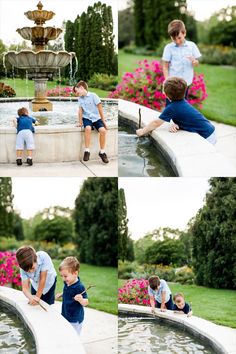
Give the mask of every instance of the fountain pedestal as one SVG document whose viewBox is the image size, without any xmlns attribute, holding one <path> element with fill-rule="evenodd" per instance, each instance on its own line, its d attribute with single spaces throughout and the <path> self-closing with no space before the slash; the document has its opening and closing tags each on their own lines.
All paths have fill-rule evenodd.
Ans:
<svg viewBox="0 0 236 354">
<path fill-rule="evenodd" d="M 46 78 L 36 78 L 34 79 L 33 79 L 35 86 L 35 96 L 33 100 L 31 101 L 30 105 L 30 109 L 34 112 L 41 111 L 39 110 L 44 110 L 51 111 L 52 109 L 52 104 L 47 98 L 46 92 L 47 88 L 47 83 L 48 79 Z"/>
</svg>

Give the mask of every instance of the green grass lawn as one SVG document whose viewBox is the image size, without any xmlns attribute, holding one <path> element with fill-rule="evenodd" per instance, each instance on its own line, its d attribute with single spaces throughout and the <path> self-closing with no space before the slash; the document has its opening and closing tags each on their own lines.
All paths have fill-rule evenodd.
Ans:
<svg viewBox="0 0 236 354">
<path fill-rule="evenodd" d="M 110 267 L 102 267 L 94 266 L 86 264 L 81 264 L 80 273 L 80 278 L 85 287 L 89 285 L 95 285 L 97 286 L 88 290 L 89 302 L 89 307 L 98 310 L 107 312 L 113 314 L 117 314 L 117 269 Z M 54 265 L 56 270 L 58 274 L 57 278 L 57 282 L 56 293 L 62 292 L 63 288 L 63 282 L 58 271 L 59 265 L 62 262 L 58 260 L 53 260 Z"/>
<path fill-rule="evenodd" d="M 208 97 L 203 104 L 202 112 L 206 118 L 219 122 L 236 126 L 236 101 L 235 96 L 236 92 L 235 88 L 236 76 L 236 68 L 234 67 L 209 65 L 205 64 L 201 64 L 196 68 L 196 72 L 204 74 L 207 89 Z M 145 59 L 153 60 L 156 59 L 160 60 L 161 59 L 150 56 L 139 56 L 137 55 L 124 53 L 122 49 L 119 52 L 119 82 L 125 72 L 133 71 L 138 65 L 138 61 Z"/>
<path fill-rule="evenodd" d="M 7 85 L 9 85 L 14 89 L 16 93 L 16 97 L 33 97 L 34 95 L 34 83 L 32 80 L 28 80 L 26 84 L 26 80 L 20 79 L 8 79 L 6 80 L 0 80 L 3 82 Z M 108 95 L 109 91 L 105 91 L 100 89 L 93 88 L 89 89 L 90 91 L 96 93 L 99 97 L 104 98 L 108 97 Z M 47 90 L 55 88 L 59 86 L 56 82 L 50 81 L 48 81 L 47 86 Z M 65 87 L 67 85 L 61 85 L 61 87 Z"/>
<path fill-rule="evenodd" d="M 181 292 L 184 293 L 187 302 L 191 303 L 194 314 L 197 316 L 213 322 L 217 324 L 224 325 L 230 327 L 236 328 L 236 291 L 232 290 L 218 289 L 214 289 L 193 285 L 183 285 L 175 283 L 169 283 L 170 288 L 173 294 L 177 292 Z M 118 280 L 118 286 L 121 287 L 126 281 L 124 280 Z"/>
</svg>

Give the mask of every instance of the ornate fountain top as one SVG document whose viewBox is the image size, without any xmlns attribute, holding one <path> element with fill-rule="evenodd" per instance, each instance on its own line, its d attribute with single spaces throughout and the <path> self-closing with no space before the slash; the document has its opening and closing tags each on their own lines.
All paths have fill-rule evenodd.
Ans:
<svg viewBox="0 0 236 354">
<path fill-rule="evenodd" d="M 30 20 L 34 21 L 36 25 L 41 25 L 45 24 L 46 21 L 51 20 L 55 13 L 51 11 L 42 10 L 43 6 L 42 2 L 40 0 L 39 3 L 37 5 L 38 10 L 28 11 L 24 13 L 26 17 Z"/>
</svg>

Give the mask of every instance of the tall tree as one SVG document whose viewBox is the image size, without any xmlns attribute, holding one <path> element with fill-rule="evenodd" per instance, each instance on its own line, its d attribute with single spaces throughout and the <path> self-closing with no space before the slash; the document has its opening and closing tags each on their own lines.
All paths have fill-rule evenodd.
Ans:
<svg viewBox="0 0 236 354">
<path fill-rule="evenodd" d="M 7 237 L 12 236 L 14 232 L 13 229 L 13 201 L 12 186 L 12 182 L 11 178 L 7 177 L 0 177 L 0 237 Z"/>
<path fill-rule="evenodd" d="M 117 220 L 118 197 L 118 193 L 117 178 L 89 178 L 85 181 L 75 202 L 75 206 L 74 217 L 75 223 L 76 241 L 80 255 L 80 260 L 86 263 L 107 266 L 117 266 L 117 230 L 118 218 Z"/>
<path fill-rule="evenodd" d="M 171 20 L 176 19 L 184 19 L 185 14 L 187 6 L 186 5 L 186 0 L 178 0 L 180 1 L 172 0 L 167 1 L 165 0 L 134 0 L 135 30 L 135 41 L 137 46 L 145 46 L 151 49 L 155 49 L 159 45 L 163 38 L 168 38 L 167 30 L 168 24 Z"/>
<path fill-rule="evenodd" d="M 134 42 L 135 37 L 134 28 L 134 16 L 133 11 L 131 7 L 129 7 L 121 11 L 119 11 L 118 16 L 118 35 L 119 33 L 118 40 L 118 45 L 119 49 L 120 49 Z"/>
<path fill-rule="evenodd" d="M 133 252 L 133 243 L 130 237 L 129 236 L 128 226 L 127 209 L 124 190 L 123 188 L 119 189 L 118 198 L 119 196 L 118 205 L 118 258 L 123 261 L 126 260 L 133 260 L 134 257 Z"/>
<path fill-rule="evenodd" d="M 211 185 L 209 193 L 206 196 L 205 204 L 196 216 L 191 229 L 193 240 L 193 261 L 197 284 L 217 288 L 236 288 L 236 199 L 236 178 L 213 178 L 209 180 Z"/>
</svg>

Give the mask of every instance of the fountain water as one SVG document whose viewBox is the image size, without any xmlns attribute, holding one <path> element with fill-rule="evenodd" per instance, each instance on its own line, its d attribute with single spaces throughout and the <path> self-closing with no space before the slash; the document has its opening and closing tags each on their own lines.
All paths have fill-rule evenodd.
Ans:
<svg viewBox="0 0 236 354">
<path fill-rule="evenodd" d="M 45 50 L 47 43 L 51 40 L 55 40 L 61 33 L 63 29 L 52 27 L 43 27 L 46 21 L 50 20 L 56 14 L 51 11 L 42 10 L 43 6 L 40 0 L 37 6 L 38 10 L 30 11 L 26 12 L 25 15 L 28 19 L 33 21 L 37 25 L 33 27 L 24 27 L 16 30 L 25 40 L 31 40 L 33 46 L 34 46 L 33 50 L 21 50 L 20 52 L 10 51 L 5 54 L 5 59 L 14 67 L 27 70 L 28 78 L 33 80 L 35 84 L 35 96 L 31 104 L 31 110 L 35 112 L 41 110 L 52 110 L 52 103 L 46 98 L 46 92 L 47 82 L 49 78 L 52 78 L 55 71 L 64 67 L 71 63 L 73 58 L 75 57 L 75 53 L 71 52 L 61 51 L 57 52 Z"/>
</svg>

